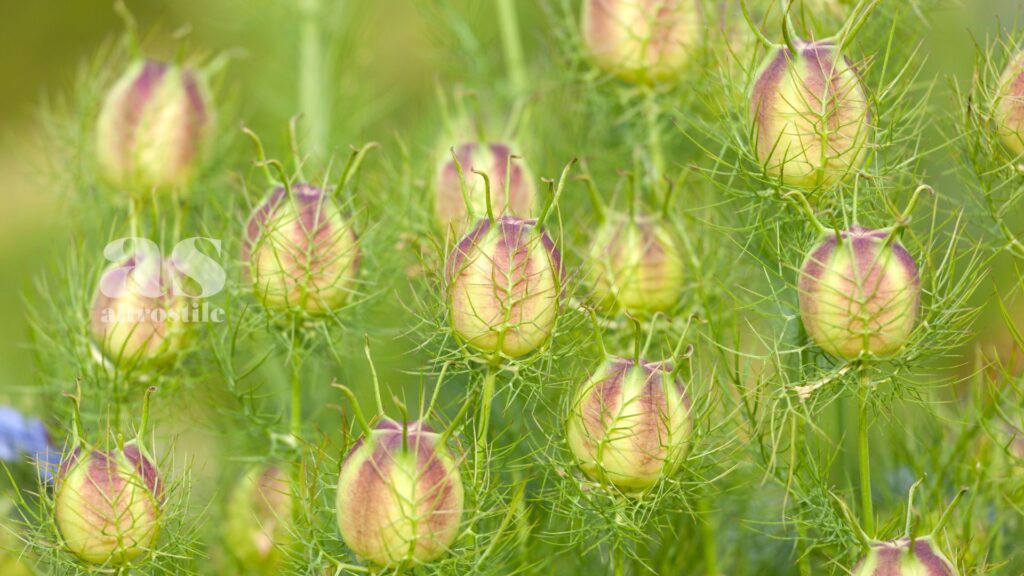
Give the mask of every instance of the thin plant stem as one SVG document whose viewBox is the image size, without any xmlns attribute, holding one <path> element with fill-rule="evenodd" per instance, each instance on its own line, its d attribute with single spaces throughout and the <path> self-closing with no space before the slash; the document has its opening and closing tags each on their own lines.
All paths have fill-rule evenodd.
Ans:
<svg viewBox="0 0 1024 576">
<path fill-rule="evenodd" d="M 868 366 L 862 364 L 860 373 L 858 389 L 859 458 L 860 483 L 862 506 L 862 524 L 864 529 L 869 535 L 874 533 L 874 519 L 870 467 L 869 429 L 870 425 L 868 410 L 869 406 L 868 399 L 871 385 L 870 374 Z"/>
<path fill-rule="evenodd" d="M 509 81 L 513 92 L 516 96 L 520 96 L 526 91 L 527 85 L 522 44 L 519 32 L 518 21 L 515 4 L 515 0 L 497 0 L 498 18 L 502 42 L 506 63 Z"/>
<path fill-rule="evenodd" d="M 707 494 L 701 494 L 698 499 L 697 504 L 700 514 L 698 520 L 702 539 L 702 549 L 705 565 L 705 574 L 708 576 L 718 576 L 717 561 L 717 554 L 715 532 L 710 515 L 709 503 Z"/>
<path fill-rule="evenodd" d="M 293 327 L 290 353 L 291 367 L 291 379 L 290 384 L 291 398 L 290 433 L 297 442 L 301 439 L 302 429 L 302 406 L 301 371 L 302 361 L 299 349 L 300 342 L 297 329 Z"/>
<path fill-rule="evenodd" d="M 624 568 L 625 566 L 623 549 L 619 546 L 616 546 L 613 552 L 614 574 L 616 576 L 623 576 L 625 572 Z"/>
<path fill-rule="evenodd" d="M 497 371 L 497 367 L 489 364 L 482 385 L 479 426 L 477 432 L 477 437 L 478 459 L 485 456 L 490 418 L 495 390 Z"/>
<path fill-rule="evenodd" d="M 665 157 L 660 125 L 661 111 L 654 90 L 650 87 L 645 87 L 644 115 L 647 131 L 649 152 L 651 156 L 652 166 L 651 179 L 656 196 L 655 197 L 660 199 L 660 184 L 665 173 Z"/>
<path fill-rule="evenodd" d="M 309 128 L 309 138 L 308 151 L 314 155 L 326 153 L 330 122 L 330 110 L 326 100 L 325 78 L 326 70 L 323 61 L 323 45 L 321 24 L 322 18 L 322 0 L 303 0 L 301 4 L 302 14 L 301 29 L 299 73 L 299 97 L 301 109 L 306 117 Z"/>
</svg>

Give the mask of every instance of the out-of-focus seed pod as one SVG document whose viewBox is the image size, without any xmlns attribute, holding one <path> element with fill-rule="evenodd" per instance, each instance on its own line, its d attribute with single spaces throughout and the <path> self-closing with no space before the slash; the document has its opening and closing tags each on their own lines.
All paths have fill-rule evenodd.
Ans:
<svg viewBox="0 0 1024 576">
<path fill-rule="evenodd" d="M 1018 156 L 1024 154 L 1024 50 L 1011 59 L 1001 76 L 994 104 L 994 119 L 999 136 L 1009 151 Z"/>
<path fill-rule="evenodd" d="M 536 350 L 548 341 L 556 325 L 561 294 L 562 274 L 561 256 L 550 237 L 535 221 L 503 216 L 495 221 L 480 220 L 474 229 L 464 237 L 449 255 L 446 265 L 447 295 L 451 322 L 455 334 L 468 345 L 486 354 L 499 354 L 512 358 L 523 356 Z"/>
<path fill-rule="evenodd" d="M 819 243 L 807 256 L 801 268 L 798 285 L 801 316 L 807 332 L 817 345 L 830 354 L 846 359 L 854 359 L 865 353 L 886 357 L 896 352 L 908 341 L 919 314 L 921 288 L 918 268 L 907 250 L 885 230 L 873 230 L 856 226 L 840 234 L 841 242 L 832 233 Z"/>
<path fill-rule="evenodd" d="M 582 34 L 585 45 L 592 59 L 599 67 L 627 81 L 638 83 L 660 82 L 676 78 L 695 55 L 701 41 L 702 25 L 700 0 L 584 0 L 582 11 Z"/>
<path fill-rule="evenodd" d="M 593 294 L 597 303 L 609 310 L 623 309 L 635 315 L 644 316 L 671 309 L 678 301 L 684 284 L 684 261 L 675 239 L 663 222 L 651 217 L 635 218 L 616 216 L 605 222 L 598 230 L 591 245 L 590 256 L 593 278 Z"/>
<path fill-rule="evenodd" d="M 958 572 L 953 564 L 947 559 L 930 538 L 914 539 L 903 538 L 897 541 L 880 543 L 873 545 L 867 556 L 854 569 L 852 576 L 958 576 Z"/>
<path fill-rule="evenodd" d="M 461 166 L 465 186 L 473 214 L 480 217 L 486 214 L 486 187 L 482 178 L 472 170 L 486 173 L 489 179 L 492 211 L 495 216 L 505 215 L 528 218 L 533 215 L 536 193 L 534 178 L 523 158 L 513 158 L 516 154 L 512 145 L 503 143 L 481 143 L 471 142 L 455 147 L 455 156 L 458 160 L 458 167 L 449 150 L 445 150 L 436 178 L 435 209 L 439 224 L 446 230 L 450 229 L 460 235 L 475 222 L 470 219 L 462 189 L 459 171 Z"/>
<path fill-rule="evenodd" d="M 682 383 L 674 377 L 666 364 L 618 358 L 608 361 L 581 385 L 575 396 L 567 422 L 568 445 L 586 474 L 598 481 L 612 484 L 626 492 L 640 492 L 653 486 L 662 478 L 672 474 L 685 457 L 692 430 L 690 414 L 691 402 Z"/>
<path fill-rule="evenodd" d="M 248 573 L 269 574 L 280 574 L 283 551 L 295 541 L 292 531 L 293 497 L 287 473 L 276 465 L 252 468 L 237 484 L 231 494 L 227 511 L 225 540 L 229 551 Z"/>
<path fill-rule="evenodd" d="M 833 185 L 860 167 L 865 154 L 870 127 L 869 103 L 861 80 L 852 64 L 838 52 L 838 47 L 831 41 L 805 43 L 797 40 L 795 55 L 787 46 L 779 47 L 770 52 L 756 79 L 750 99 L 751 133 L 755 153 L 766 174 L 787 186 L 810 188 Z"/>
<path fill-rule="evenodd" d="M 63 461 L 55 483 L 54 501 L 56 522 L 66 548 L 84 561 L 95 564 L 122 565 L 152 551 L 160 531 L 162 490 L 157 471 L 150 458 L 134 443 L 128 443 L 120 450 L 105 451 L 76 449 Z"/>
<path fill-rule="evenodd" d="M 168 363 L 185 347 L 190 330 L 187 320 L 188 303 L 185 295 L 179 293 L 174 281 L 180 274 L 170 261 L 156 255 L 138 254 L 107 268 L 101 276 L 98 288 L 93 300 L 90 325 L 93 340 L 105 359 L 120 367 L 160 366 Z"/>
<path fill-rule="evenodd" d="M 350 299 L 355 291 L 359 273 L 361 253 L 357 235 L 350 220 L 328 193 L 307 184 L 291 185 L 291 195 L 282 187 L 277 187 L 249 219 L 242 250 L 242 261 L 248 264 L 247 275 L 256 296 L 265 307 L 274 311 L 302 312 L 314 316 L 324 315 L 342 308 Z"/>
<path fill-rule="evenodd" d="M 96 143 L 99 165 L 106 177 L 115 185 L 130 188 L 137 193 L 145 193 L 154 188 L 163 188 L 185 184 L 191 179 L 200 161 L 213 124 L 210 97 L 199 74 L 188 68 L 152 60 L 141 60 L 132 64 L 107 95 L 99 116 L 96 129 Z"/>
<path fill-rule="evenodd" d="M 429 562 L 443 555 L 453 543 L 458 533 L 464 507 L 464 491 L 456 460 L 437 434 L 421 421 L 409 423 L 404 430 L 401 423 L 386 419 L 378 424 L 369 437 L 360 439 L 346 457 L 342 465 L 337 490 L 337 517 L 343 540 L 357 555 L 381 566 L 415 565 Z"/>
</svg>

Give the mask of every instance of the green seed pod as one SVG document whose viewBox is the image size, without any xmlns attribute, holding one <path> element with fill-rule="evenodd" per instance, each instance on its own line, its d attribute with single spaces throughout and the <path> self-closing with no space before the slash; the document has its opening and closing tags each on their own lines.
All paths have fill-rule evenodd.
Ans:
<svg viewBox="0 0 1024 576">
<path fill-rule="evenodd" d="M 308 184 L 292 185 L 290 196 L 284 187 L 277 187 L 249 219 L 242 249 L 242 261 L 248 264 L 246 272 L 256 297 L 267 309 L 282 312 L 298 312 L 316 316 L 326 315 L 343 307 L 355 292 L 359 273 L 361 253 L 357 236 L 351 222 L 330 195 Z"/>
<path fill-rule="evenodd" d="M 190 69 L 152 60 L 140 60 L 133 64 L 108 93 L 97 121 L 96 146 L 99 165 L 107 178 L 115 185 L 128 188 L 137 193 L 185 184 L 191 179 L 200 160 L 213 123 L 209 97 L 201 77 Z"/>
<path fill-rule="evenodd" d="M 697 52 L 702 36 L 701 6 L 699 0 L 584 0 L 582 10 L 582 34 L 585 45 L 593 61 L 601 68 L 630 82 L 639 83 L 659 82 L 676 78 Z"/>
<path fill-rule="evenodd" d="M 626 216 L 617 216 L 608 220 L 598 229 L 591 246 L 589 260 L 592 270 L 593 296 L 597 303 L 608 310 L 623 309 L 634 315 L 645 316 L 669 310 L 678 302 L 684 283 L 684 261 L 675 239 L 668 229 L 660 220 L 653 218 L 630 218 Z"/>
<path fill-rule="evenodd" d="M 189 309 L 186 297 L 179 293 L 173 279 L 180 276 L 171 262 L 158 256 L 138 254 L 108 268 L 103 272 L 92 304 L 90 326 L 92 338 L 103 358 L 119 367 L 164 366 L 186 347 L 190 330 L 188 320 L 182 315 Z"/>
<path fill-rule="evenodd" d="M 464 507 L 464 491 L 456 460 L 446 446 L 439 444 L 441 436 L 423 422 L 413 422 L 404 427 L 401 423 L 385 418 L 368 437 L 360 439 L 346 457 L 342 465 L 337 488 L 337 518 L 343 539 L 357 555 L 381 566 L 392 567 L 422 564 L 439 558 L 449 549 L 458 534 Z"/>
<path fill-rule="evenodd" d="M 888 356 L 898 351 L 908 341 L 919 314 L 921 288 L 918 268 L 907 250 L 884 230 L 871 230 L 856 226 L 840 234 L 841 242 L 831 233 L 811 251 L 802 265 L 798 284 L 801 317 L 808 334 L 825 352 L 841 358 L 854 359 L 865 353 L 881 356 Z"/>
<path fill-rule="evenodd" d="M 1001 76 L 994 104 L 993 114 L 997 132 L 1002 141 L 1010 152 L 1017 156 L 1024 154 L 1024 52 L 1020 52 L 1011 59 Z"/>
<path fill-rule="evenodd" d="M 852 573 L 852 576 L 959 576 L 955 567 L 934 544 L 930 538 L 917 539 L 912 542 L 907 537 L 896 541 L 880 543 L 873 545 L 867 556 L 859 563 Z"/>
<path fill-rule="evenodd" d="M 868 100 L 860 78 L 852 64 L 838 52 L 838 48 L 832 41 L 806 42 L 796 41 L 796 55 L 787 47 L 779 47 L 770 52 L 756 79 L 750 98 L 751 136 L 755 154 L 766 174 L 787 186 L 810 188 L 833 185 L 858 168 L 862 162 L 866 152 L 870 118 Z"/>
<path fill-rule="evenodd" d="M 513 158 L 514 150 L 512 145 L 501 143 L 465 143 L 455 148 L 458 166 L 447 149 L 438 170 L 435 185 L 435 209 L 439 224 L 446 230 L 451 229 L 458 235 L 464 234 L 467 227 L 476 223 L 469 218 L 462 189 L 463 183 L 459 173 L 460 168 L 473 214 L 479 215 L 486 214 L 486 198 L 484 181 L 473 170 L 488 174 L 492 210 L 495 216 L 506 215 L 527 218 L 532 217 L 536 198 L 536 189 L 533 175 L 522 158 Z"/>
<path fill-rule="evenodd" d="M 664 364 L 617 358 L 608 361 L 581 385 L 575 396 L 567 421 L 568 445 L 586 474 L 598 481 L 611 484 L 628 493 L 638 493 L 652 487 L 661 479 L 674 473 L 685 457 L 692 430 L 690 414 L 691 402 L 682 383 L 674 378 L 669 367 Z"/>
<path fill-rule="evenodd" d="M 280 574 L 284 549 L 293 544 L 294 538 L 292 531 L 293 497 L 287 472 L 276 466 L 253 467 L 237 484 L 231 493 L 227 509 L 225 541 L 230 553 L 248 573 L 267 574 Z"/>
<path fill-rule="evenodd" d="M 524 356 L 536 350 L 548 341 L 556 325 L 561 294 L 562 274 L 561 256 L 550 237 L 535 221 L 503 216 L 493 222 L 484 219 L 453 249 L 446 262 L 447 296 L 452 327 L 459 339 L 475 349 L 487 354 L 500 354 L 512 358 Z"/>
<path fill-rule="evenodd" d="M 54 502 L 55 519 L 66 548 L 84 561 L 95 564 L 121 565 L 151 552 L 160 532 L 162 489 L 157 471 L 150 458 L 134 443 L 127 443 L 122 450 L 105 451 L 76 449 L 62 462 L 55 481 Z"/>
</svg>

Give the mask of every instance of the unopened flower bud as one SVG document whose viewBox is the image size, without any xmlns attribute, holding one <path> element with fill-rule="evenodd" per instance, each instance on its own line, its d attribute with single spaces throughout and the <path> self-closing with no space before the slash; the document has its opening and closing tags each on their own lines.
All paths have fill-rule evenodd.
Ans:
<svg viewBox="0 0 1024 576">
<path fill-rule="evenodd" d="M 467 227 L 475 223 L 469 216 L 463 191 L 464 185 L 472 211 L 478 218 L 486 215 L 486 187 L 483 178 L 472 171 L 487 173 L 489 180 L 492 213 L 496 216 L 506 215 L 527 218 L 532 216 L 536 194 L 534 178 L 523 158 L 513 158 L 515 152 L 510 145 L 502 143 L 466 143 L 454 148 L 458 166 L 449 151 L 445 151 L 436 177 L 435 206 L 438 221 L 445 230 L 450 228 L 459 234 L 463 234 Z M 461 168 L 464 181 L 460 179 L 459 168 Z"/>
<path fill-rule="evenodd" d="M 607 362 L 582 384 L 575 396 L 567 422 L 568 445 L 586 474 L 598 481 L 612 484 L 626 492 L 640 492 L 653 486 L 662 478 L 672 474 L 685 457 L 692 430 L 690 414 L 691 402 L 682 383 L 673 377 L 670 367 L 665 364 L 618 358 Z"/>
<path fill-rule="evenodd" d="M 458 534 L 464 506 L 464 491 L 456 460 L 446 446 L 440 444 L 442 437 L 418 420 L 407 425 L 385 418 L 368 437 L 360 439 L 347 455 L 342 465 L 337 490 L 337 517 L 343 540 L 357 555 L 381 566 L 415 565 L 429 562 L 443 555 L 450 547 Z"/>
<path fill-rule="evenodd" d="M 844 359 L 854 359 L 865 353 L 886 357 L 896 352 L 908 341 L 919 314 L 921 288 L 918 268 L 907 250 L 885 230 L 871 230 L 856 226 L 841 233 L 839 241 L 833 233 L 819 243 L 807 256 L 801 268 L 798 285 L 801 317 L 808 334 L 825 352 Z"/>
<path fill-rule="evenodd" d="M 106 269 L 102 274 L 92 305 L 90 327 L 93 340 L 105 359 L 120 367 L 156 366 L 166 364 L 186 346 L 190 327 L 184 315 L 188 310 L 188 303 L 175 284 L 175 278 L 182 277 L 171 262 L 155 254 L 147 255 L 141 252 Z"/>
<path fill-rule="evenodd" d="M 357 236 L 351 221 L 328 193 L 307 184 L 291 185 L 290 195 L 284 187 L 277 187 L 249 219 L 242 251 L 242 261 L 248 264 L 247 275 L 256 296 L 266 308 L 276 311 L 300 311 L 313 316 L 325 315 L 342 308 L 356 290 L 361 254 Z"/>
<path fill-rule="evenodd" d="M 201 159 L 213 122 L 210 99 L 200 75 L 188 68 L 152 60 L 141 60 L 133 63 L 107 94 L 97 122 L 96 142 L 99 165 L 106 177 L 117 186 L 131 187 L 133 192 L 144 193 L 152 189 L 181 185 L 189 181 Z"/>
<path fill-rule="evenodd" d="M 700 1 L 691 0 L 583 0 L 582 25 L 583 39 L 593 61 L 603 69 L 630 82 L 644 83 L 662 81 L 677 77 L 695 54 L 700 42 L 702 30 Z"/>
<path fill-rule="evenodd" d="M 294 542 L 292 530 L 293 496 L 287 472 L 276 466 L 253 467 L 240 481 L 231 493 L 227 511 L 226 528 L 226 544 L 233 557 L 246 569 L 247 573 L 274 574 L 280 573 L 280 564 L 283 556 L 282 550 Z"/>
<path fill-rule="evenodd" d="M 151 552 L 160 532 L 162 490 L 157 471 L 148 456 L 135 443 L 128 443 L 120 450 L 102 451 L 77 449 L 63 461 L 56 480 L 54 496 L 55 518 L 65 547 L 83 560 L 95 564 L 120 565 Z"/>
<path fill-rule="evenodd" d="M 647 315 L 671 309 L 678 301 L 683 288 L 684 276 L 684 262 L 676 241 L 666 226 L 657 219 L 617 217 L 607 221 L 597 232 L 591 247 L 590 260 L 593 272 L 593 291 L 596 302 L 609 310 L 619 308 L 637 315 Z"/>
<path fill-rule="evenodd" d="M 838 48 L 832 41 L 806 42 L 796 41 L 796 55 L 786 47 L 779 47 L 769 54 L 756 79 L 751 96 L 750 109 L 754 152 L 766 174 L 788 186 L 812 188 L 833 185 L 860 167 L 865 154 L 869 130 L 869 104 L 861 80 L 852 64 L 838 52 Z"/>
<path fill-rule="evenodd" d="M 994 106 L 994 119 L 999 136 L 1009 151 L 1018 156 L 1024 154 L 1024 50 L 1012 58 L 1006 67 L 999 81 L 999 85 Z"/>
<path fill-rule="evenodd" d="M 958 572 L 953 564 L 947 559 L 930 538 L 917 539 L 912 542 L 907 537 L 896 541 L 880 543 L 873 545 L 867 556 L 854 569 L 852 576 L 958 576 Z"/>
<path fill-rule="evenodd" d="M 561 256 L 550 237 L 535 221 L 504 216 L 492 222 L 486 219 L 481 220 L 471 232 L 464 237 L 449 255 L 446 265 L 447 295 L 452 326 L 455 333 L 466 344 L 486 354 L 499 354 L 513 358 L 529 354 L 547 342 L 555 327 L 559 310 L 562 276 Z"/>
</svg>

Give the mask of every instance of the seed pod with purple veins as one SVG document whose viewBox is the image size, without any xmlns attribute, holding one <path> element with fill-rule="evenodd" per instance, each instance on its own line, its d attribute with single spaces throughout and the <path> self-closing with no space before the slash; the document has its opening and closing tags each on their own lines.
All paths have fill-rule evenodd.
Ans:
<svg viewBox="0 0 1024 576">
<path fill-rule="evenodd" d="M 283 187 L 276 188 L 265 202 L 253 213 L 248 222 L 242 250 L 242 261 L 247 264 L 246 274 L 256 296 L 265 307 L 274 311 L 300 312 L 314 316 L 326 315 L 343 307 L 356 291 L 361 254 L 358 238 L 352 223 L 329 193 L 307 184 L 291 185 L 290 193 Z"/>
<path fill-rule="evenodd" d="M 617 358 L 608 361 L 583 383 L 576 394 L 567 421 L 568 445 L 586 474 L 598 481 L 611 484 L 628 493 L 642 492 L 674 472 L 685 458 L 692 430 L 691 402 L 682 383 L 674 377 L 667 364 Z"/>
<path fill-rule="evenodd" d="M 787 186 L 810 188 L 833 185 L 859 168 L 866 153 L 870 122 L 869 104 L 861 79 L 852 64 L 838 52 L 838 48 L 832 41 L 806 42 L 796 41 L 796 55 L 787 47 L 779 47 L 770 53 L 758 74 L 751 94 L 750 105 L 752 145 L 757 158 L 767 175 Z"/>
<path fill-rule="evenodd" d="M 179 292 L 174 279 L 182 277 L 171 262 L 156 255 L 146 255 L 140 253 L 106 269 L 102 275 L 92 305 L 90 327 L 93 340 L 104 359 L 120 367 L 158 366 L 167 364 L 186 346 L 190 332 L 188 320 L 182 314 L 188 310 L 187 297 Z"/>
<path fill-rule="evenodd" d="M 502 143 L 465 143 L 455 148 L 458 167 L 450 152 L 446 152 L 436 175 L 435 209 L 439 224 L 446 230 L 451 229 L 457 234 L 463 234 L 475 221 L 471 219 L 462 190 L 463 183 L 458 172 L 460 167 L 472 212 L 477 218 L 486 214 L 486 187 L 483 179 L 472 170 L 488 174 L 492 211 L 495 216 L 506 215 L 527 218 L 532 217 L 536 196 L 536 189 L 533 175 L 522 158 L 511 158 L 516 155 L 511 145 Z"/>
<path fill-rule="evenodd" d="M 206 143 L 212 131 L 213 117 L 210 97 L 202 79 L 196 71 L 172 64 L 151 60 L 141 60 L 132 64 L 107 95 L 97 121 L 96 144 L 99 165 L 106 177 L 117 186 L 132 188 L 132 192 L 145 193 L 154 188 L 163 188 L 185 184 L 191 179 L 202 157 Z"/>
<path fill-rule="evenodd" d="M 801 317 L 808 334 L 825 352 L 844 359 L 854 359 L 865 353 L 887 357 L 902 348 L 909 339 L 919 314 L 921 287 L 917 265 L 906 249 L 885 230 L 873 230 L 855 226 L 840 234 L 840 240 L 831 234 L 817 245 L 806 258 L 801 268 L 798 284 Z"/>
<path fill-rule="evenodd" d="M 994 104 L 994 119 L 999 136 L 1009 151 L 1018 156 L 1024 154 L 1024 50 L 1012 58 L 1001 76 Z"/>
<path fill-rule="evenodd" d="M 248 573 L 269 574 L 279 574 L 284 549 L 293 544 L 293 496 L 288 474 L 278 466 L 253 467 L 237 484 L 231 494 L 227 511 L 225 540 L 230 553 Z"/>
<path fill-rule="evenodd" d="M 446 553 L 458 535 L 464 507 L 464 490 L 456 459 L 442 441 L 442 437 L 423 422 L 413 422 L 406 425 L 386 418 L 378 424 L 369 437 L 360 439 L 347 455 L 342 465 L 337 490 L 337 518 L 343 540 L 357 555 L 381 566 L 417 565 L 432 561 Z"/>
<path fill-rule="evenodd" d="M 634 314 L 643 316 L 670 309 L 678 302 L 684 284 L 684 261 L 675 239 L 663 222 L 654 218 L 633 218 L 618 216 L 610 219 L 597 231 L 592 244 L 589 257 L 593 272 L 593 295 L 598 304 L 609 310 L 622 309 Z"/>
<path fill-rule="evenodd" d="M 452 328 L 459 339 L 474 349 L 489 355 L 502 355 L 509 358 L 521 357 L 538 349 L 548 341 L 555 327 L 559 311 L 563 270 L 560 254 L 549 235 L 534 221 L 505 216 L 494 221 L 480 220 L 472 231 L 464 237 L 449 255 L 446 264 L 447 297 Z"/>
<path fill-rule="evenodd" d="M 677 77 L 696 53 L 702 37 L 702 12 L 699 0 L 584 0 L 582 11 L 582 33 L 584 42 L 591 58 L 599 67 L 629 82 L 646 83 L 669 80 Z"/>
<path fill-rule="evenodd" d="M 105 451 L 76 449 L 62 463 L 55 482 L 54 501 L 55 518 L 65 547 L 84 561 L 95 564 L 121 565 L 149 553 L 153 548 L 159 534 L 161 519 L 162 488 L 158 473 L 149 456 L 136 443 L 128 443 L 120 450 Z"/>
<path fill-rule="evenodd" d="M 958 572 L 954 565 L 945 557 L 930 538 L 914 539 L 903 538 L 897 541 L 874 544 L 867 556 L 861 560 L 853 571 L 851 576 L 958 576 Z"/>
</svg>

